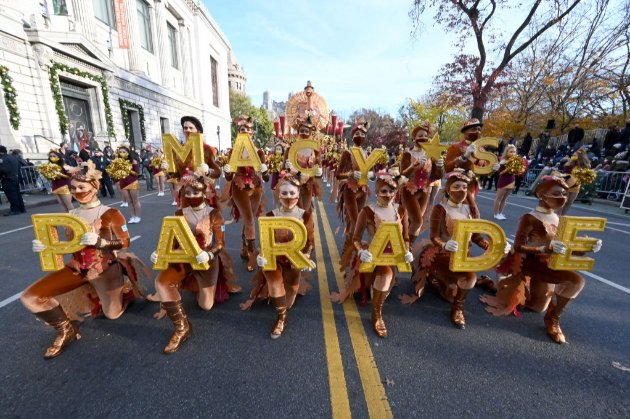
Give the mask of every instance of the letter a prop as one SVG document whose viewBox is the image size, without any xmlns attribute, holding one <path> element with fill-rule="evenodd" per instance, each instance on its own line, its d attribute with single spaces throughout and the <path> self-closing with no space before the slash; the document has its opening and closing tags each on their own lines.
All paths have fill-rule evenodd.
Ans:
<svg viewBox="0 0 630 419">
<path fill-rule="evenodd" d="M 592 258 L 580 256 L 572 256 L 572 252 L 590 252 L 597 239 L 586 237 L 577 237 L 578 231 L 604 231 L 606 224 L 606 219 L 597 217 L 585 217 L 561 216 L 558 228 L 556 234 L 556 240 L 563 242 L 567 247 L 567 251 L 565 255 L 555 253 L 550 257 L 548 265 L 550 269 L 557 270 L 579 270 L 588 271 L 592 270 L 595 261 Z"/>
<path fill-rule="evenodd" d="M 449 269 L 453 272 L 478 272 L 490 269 L 497 265 L 504 255 L 504 251 L 507 239 L 504 232 L 499 225 L 489 221 L 476 219 L 474 220 L 455 220 L 454 223 L 452 239 L 456 241 L 459 245 L 458 251 L 451 254 Z M 469 255 L 469 244 L 473 233 L 478 233 L 486 235 L 490 238 L 490 243 L 488 248 L 482 255 L 473 257 Z"/>
<path fill-rule="evenodd" d="M 361 148 L 354 146 L 351 148 L 351 152 L 354 158 L 361 173 L 361 177 L 358 182 L 361 185 L 368 185 L 368 174 L 369 170 L 373 167 L 385 151 L 386 150 L 381 149 L 377 149 L 372 151 L 367 160 L 365 159 Z"/>
<path fill-rule="evenodd" d="M 79 251 L 86 246 L 80 244 L 81 236 L 89 231 L 92 231 L 92 227 L 82 219 L 74 215 L 53 213 L 55 214 L 36 214 L 31 217 L 34 229 L 36 239 L 41 241 L 47 248 L 39 254 L 42 268 L 43 271 L 56 271 L 61 269 L 64 265 L 63 255 L 73 253 Z M 60 226 L 69 229 L 73 232 L 73 239 L 66 241 L 59 241 L 57 227 Z"/>
<path fill-rule="evenodd" d="M 182 146 L 177 139 L 171 134 L 163 134 L 162 137 L 164 152 L 164 157 L 168 165 L 168 172 L 177 172 L 176 161 L 176 157 L 184 164 L 192 153 L 192 159 L 193 171 L 204 162 L 203 141 L 202 133 L 194 133 L 189 135 L 185 143 Z"/>
<path fill-rule="evenodd" d="M 313 140 L 302 139 L 294 143 L 290 146 L 287 158 L 292 163 L 293 167 L 300 171 L 300 172 L 310 176 L 315 176 L 316 173 L 319 166 L 317 165 L 311 168 L 303 167 L 300 163 L 297 157 L 300 151 L 306 149 L 319 150 L 319 144 L 317 141 Z"/>
<path fill-rule="evenodd" d="M 250 136 L 244 133 L 241 133 L 237 135 L 230 157 L 229 164 L 232 171 L 239 167 L 251 167 L 258 171 L 260 171 L 261 162 L 259 158 L 253 142 Z M 244 158 L 244 150 L 246 154 Z"/>
<path fill-rule="evenodd" d="M 260 254 L 267 260 L 267 264 L 262 269 L 266 271 L 272 271 L 277 269 L 276 256 L 285 256 L 297 269 L 302 269 L 311 267 L 311 263 L 301 251 L 305 247 L 307 239 L 307 233 L 306 228 L 303 223 L 296 219 L 291 217 L 259 217 L 260 247 L 261 247 Z M 274 230 L 289 230 L 293 236 L 293 241 L 279 243 L 275 241 Z"/>
<path fill-rule="evenodd" d="M 194 270 L 208 270 L 210 265 L 206 262 L 201 264 L 197 262 L 196 257 L 202 251 L 183 216 L 169 216 L 164 217 L 157 250 L 157 261 L 153 267 L 156 270 L 165 270 L 169 263 L 186 263 L 191 265 Z M 174 242 L 176 241 L 180 248 L 174 249 Z"/>
<path fill-rule="evenodd" d="M 488 162 L 488 164 L 481 166 L 475 164 L 473 170 L 474 173 L 478 175 L 485 175 L 493 173 L 492 166 L 498 162 L 497 156 L 493 153 L 479 149 L 485 146 L 490 146 L 494 148 L 497 148 L 500 140 L 495 137 L 484 137 L 474 142 L 478 148 L 473 156 L 479 160 L 484 160 Z"/>
<path fill-rule="evenodd" d="M 370 245 L 369 250 L 373 257 L 372 262 L 362 262 L 359 268 L 360 273 L 373 272 L 376 266 L 397 266 L 399 272 L 411 272 L 411 265 L 405 262 L 406 247 L 400 229 L 399 223 L 395 222 L 383 222 L 378 228 Z"/>
</svg>

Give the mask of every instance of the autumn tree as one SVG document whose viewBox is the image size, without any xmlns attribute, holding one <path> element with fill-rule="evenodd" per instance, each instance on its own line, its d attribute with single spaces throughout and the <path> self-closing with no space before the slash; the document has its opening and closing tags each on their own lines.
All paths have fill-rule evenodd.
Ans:
<svg viewBox="0 0 630 419">
<path fill-rule="evenodd" d="M 273 137 L 274 132 L 272 120 L 271 122 L 266 111 L 253 105 L 250 98 L 234 91 L 230 91 L 230 115 L 233 121 L 242 115 L 252 116 L 255 120 L 254 129 L 254 139 L 258 146 L 262 148 L 268 146 Z M 235 124 L 232 124 L 232 140 L 237 136 L 237 130 Z"/>
<path fill-rule="evenodd" d="M 512 0 L 414 0 L 412 9 L 409 13 L 412 21 L 414 35 L 420 33 L 422 26 L 422 17 L 428 9 L 435 9 L 434 22 L 457 36 L 455 43 L 460 52 L 451 64 L 444 67 L 442 73 L 453 81 L 452 90 L 471 99 L 472 117 L 483 119 L 486 104 L 493 90 L 500 86 L 502 76 L 512 61 L 533 42 L 569 15 L 582 0 L 533 0 L 529 6 Z M 514 28 L 506 28 L 504 22 L 495 23 L 499 14 L 504 17 L 509 14 L 525 16 Z M 475 54 L 465 54 L 464 49 L 470 36 L 474 38 L 477 51 Z M 505 39 L 502 35 L 504 30 L 509 34 Z"/>
<path fill-rule="evenodd" d="M 411 131 L 421 121 L 428 120 L 434 124 L 442 142 L 452 142 L 458 140 L 463 122 L 468 118 L 466 108 L 463 104 L 454 102 L 452 97 L 444 95 L 438 92 L 430 92 L 426 95 L 417 99 L 413 99 L 409 98 L 399 109 L 399 118 L 404 125 Z"/>
<path fill-rule="evenodd" d="M 396 146 L 402 142 L 406 141 L 407 135 L 403 125 L 388 113 L 383 113 L 373 109 L 362 108 L 351 113 L 349 117 L 346 119 L 346 123 L 352 126 L 361 118 L 365 118 L 370 124 L 367 134 L 367 138 L 366 145 L 376 147 L 380 147 L 384 145 L 388 147 Z M 349 129 L 344 132 L 344 137 L 351 141 Z"/>
</svg>

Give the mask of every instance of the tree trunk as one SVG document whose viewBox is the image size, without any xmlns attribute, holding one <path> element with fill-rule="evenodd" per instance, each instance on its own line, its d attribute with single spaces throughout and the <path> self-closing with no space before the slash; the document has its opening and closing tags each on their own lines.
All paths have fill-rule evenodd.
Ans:
<svg viewBox="0 0 630 419">
<path fill-rule="evenodd" d="M 476 118 L 477 119 L 481 122 L 483 122 L 484 109 L 482 106 L 474 105 L 472 109 L 471 116 L 472 118 Z"/>
</svg>

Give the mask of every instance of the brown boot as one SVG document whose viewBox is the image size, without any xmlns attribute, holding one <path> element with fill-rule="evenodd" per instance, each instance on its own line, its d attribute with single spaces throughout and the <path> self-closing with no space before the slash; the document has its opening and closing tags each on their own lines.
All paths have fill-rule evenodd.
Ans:
<svg viewBox="0 0 630 419">
<path fill-rule="evenodd" d="M 271 303 L 275 307 L 277 314 L 277 318 L 270 335 L 272 339 L 276 339 L 280 337 L 284 330 L 285 325 L 287 318 L 287 314 L 286 295 L 281 297 L 270 297 Z"/>
<path fill-rule="evenodd" d="M 455 326 L 461 329 L 465 329 L 464 303 L 466 297 L 469 291 L 470 290 L 465 290 L 458 287 L 457 293 L 455 297 L 451 306 L 451 320 Z"/>
<path fill-rule="evenodd" d="M 387 337 L 388 333 L 387 329 L 382 316 L 382 308 L 385 301 L 389 294 L 389 292 L 372 289 L 372 318 L 373 328 L 375 332 L 378 336 L 382 338 Z"/>
<path fill-rule="evenodd" d="M 246 260 L 248 260 L 248 256 L 246 238 L 245 240 L 244 232 L 242 235 L 242 246 L 240 255 L 241 259 Z"/>
<path fill-rule="evenodd" d="M 559 344 L 566 344 L 566 339 L 560 327 L 559 318 L 566 308 L 572 301 L 572 299 L 560 296 L 556 294 L 556 304 L 550 303 L 544 319 L 548 335 L 550 336 L 553 341 Z"/>
<path fill-rule="evenodd" d="M 248 259 L 247 270 L 250 272 L 254 271 L 256 264 L 256 254 L 255 239 L 247 239 L 246 242 L 247 251 Z"/>
<path fill-rule="evenodd" d="M 50 310 L 34 313 L 35 315 L 47 324 L 55 329 L 57 333 L 55 340 L 52 345 L 46 351 L 44 355 L 44 359 L 50 359 L 60 355 L 63 350 L 68 346 L 71 341 L 80 339 L 79 329 L 69 319 L 61 306 L 60 305 Z"/>
<path fill-rule="evenodd" d="M 170 354 L 176 352 L 180 347 L 189 337 L 191 333 L 191 327 L 184 310 L 182 300 L 171 302 L 162 302 L 160 307 L 164 310 L 175 326 L 175 330 L 169 342 L 163 351 L 166 354 Z"/>
</svg>

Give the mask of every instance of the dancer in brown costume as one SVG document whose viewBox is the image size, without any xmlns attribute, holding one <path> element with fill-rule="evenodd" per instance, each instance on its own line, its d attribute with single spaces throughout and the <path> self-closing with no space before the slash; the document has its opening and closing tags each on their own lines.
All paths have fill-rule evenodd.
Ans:
<svg viewBox="0 0 630 419">
<path fill-rule="evenodd" d="M 78 168 L 72 177 L 70 187 L 70 194 L 80 203 L 80 207 L 70 211 L 70 214 L 81 218 L 93 226 L 93 230 L 84 234 L 81 238 L 83 249 L 73 254 L 72 259 L 60 270 L 48 274 L 31 285 L 22 293 L 21 300 L 25 307 L 44 322 L 55 329 L 57 333 L 54 343 L 46 350 L 44 357 L 48 359 L 58 356 L 72 341 L 80 339 L 78 326 L 72 323 L 66 312 L 74 316 L 74 310 L 64 309 L 58 299 L 62 298 L 72 306 L 79 305 L 92 311 L 93 317 L 101 311 L 108 319 L 116 319 L 121 316 L 127 305 L 135 297 L 132 289 L 139 293 L 137 285 L 137 267 L 146 272 L 147 268 L 142 265 L 131 266 L 131 262 L 140 262 L 132 255 L 119 255 L 117 251 L 126 249 L 129 245 L 130 239 L 124 216 L 116 209 L 105 206 L 98 199 L 101 174 L 90 160 Z M 40 240 L 33 240 L 33 252 L 42 252 L 47 248 Z M 128 276 L 132 283 L 127 282 L 124 275 Z M 72 297 L 68 296 L 70 292 L 75 292 Z"/>
<path fill-rule="evenodd" d="M 553 270 L 548 267 L 549 258 L 553 253 L 566 254 L 567 245 L 555 239 L 559 218 L 555 211 L 566 204 L 569 187 L 561 174 L 555 172 L 550 175 L 544 176 L 535 189 L 535 194 L 540 201 L 534 210 L 522 216 L 514 241 L 514 251 L 506 261 L 498 268 L 499 272 L 506 274 L 518 281 L 518 286 L 513 288 L 513 292 L 499 297 L 484 296 L 480 299 L 490 305 L 486 310 L 496 315 L 510 314 L 517 306 L 504 310 L 518 292 L 525 297 L 525 307 L 537 312 L 546 311 L 544 321 L 548 336 L 558 344 L 566 344 L 566 338 L 560 326 L 560 317 L 569 305 L 579 294 L 584 286 L 584 278 L 575 271 Z M 602 247 L 602 241 L 598 239 L 591 249 L 597 253 Z M 527 290 L 527 279 L 529 277 L 529 289 Z M 574 252 L 577 256 L 583 253 Z"/>
<path fill-rule="evenodd" d="M 70 184 L 70 175 L 68 171 L 69 167 L 66 167 L 64 163 L 64 156 L 58 149 L 53 148 L 49 151 L 48 158 L 48 164 L 44 165 L 55 169 L 54 173 L 44 172 L 43 174 L 51 183 L 51 190 L 57 201 L 61 206 L 64 212 L 69 212 L 74 208 L 69 188 Z"/>
</svg>

